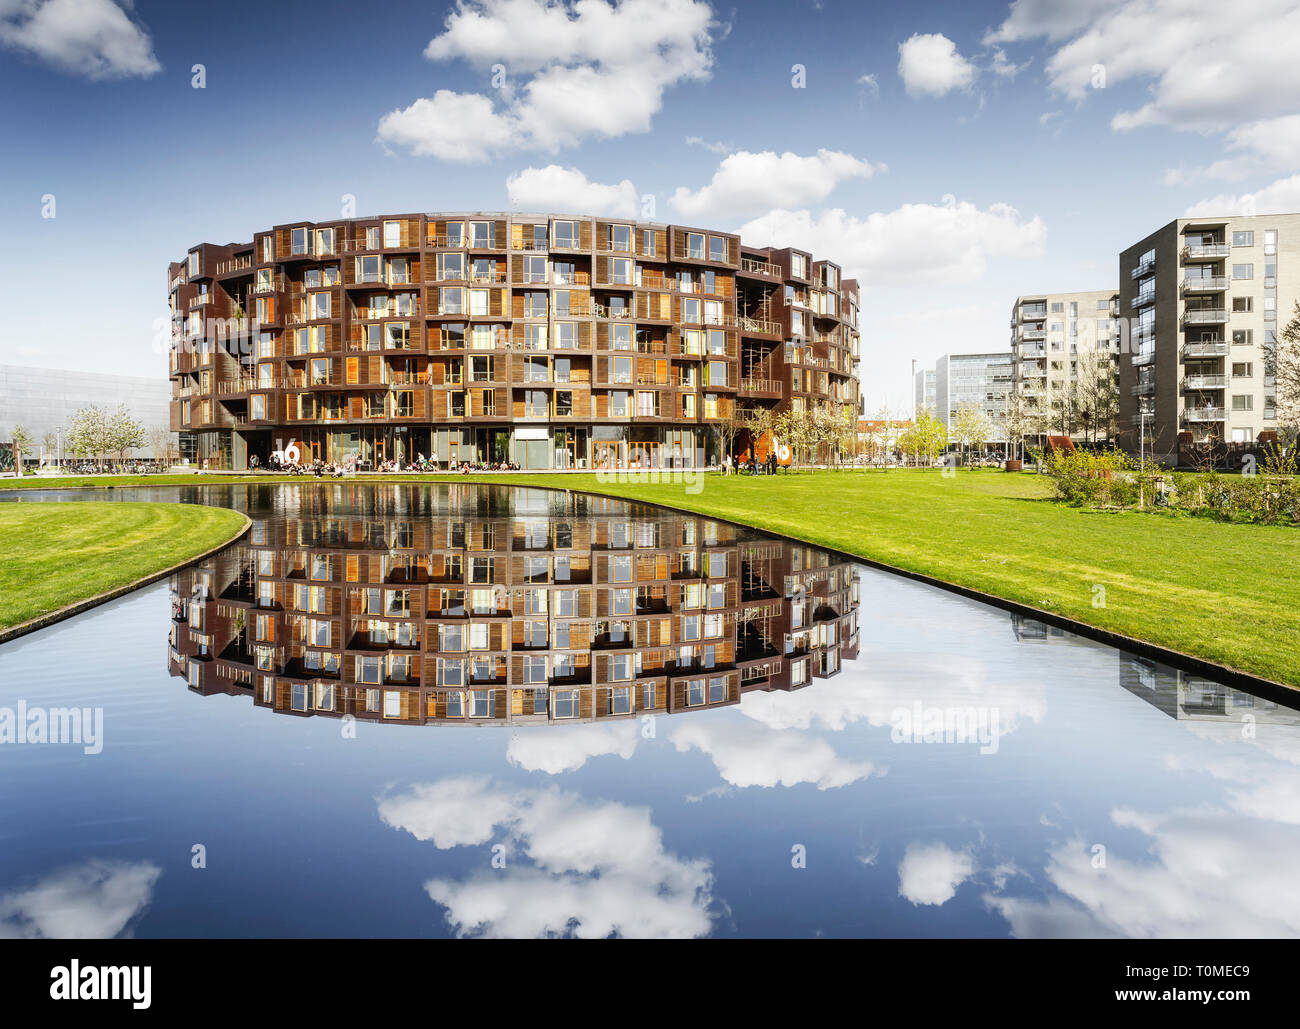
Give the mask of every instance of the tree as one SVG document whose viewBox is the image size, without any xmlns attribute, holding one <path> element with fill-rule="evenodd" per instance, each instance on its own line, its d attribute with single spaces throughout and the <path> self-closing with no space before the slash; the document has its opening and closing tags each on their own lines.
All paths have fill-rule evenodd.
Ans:
<svg viewBox="0 0 1300 1029">
<path fill-rule="evenodd" d="M 93 404 L 79 409 L 73 416 L 68 426 L 66 442 L 66 449 L 72 456 L 83 459 L 93 459 L 98 463 L 108 448 L 107 435 L 108 419 L 103 410 Z"/>
<path fill-rule="evenodd" d="M 14 426 L 12 438 L 15 474 L 21 477 L 23 473 L 23 460 L 26 450 L 30 447 L 32 440 L 30 433 L 23 424 L 19 423 Z"/>
<path fill-rule="evenodd" d="M 129 450 L 145 446 L 147 439 L 144 427 L 130 415 L 129 411 L 125 405 L 120 405 L 108 420 L 105 442 L 107 449 L 116 453 L 120 462 L 124 462 Z"/>
<path fill-rule="evenodd" d="M 1271 355 L 1276 384 L 1278 424 L 1287 442 L 1294 443 L 1300 433 L 1300 301 L 1297 301 L 1290 320 L 1278 336 Z"/>
<path fill-rule="evenodd" d="M 153 452 L 156 460 L 166 462 L 171 459 L 172 449 L 172 434 L 167 426 L 154 426 L 147 431 L 148 445 Z"/>
<path fill-rule="evenodd" d="M 948 443 L 949 438 L 947 426 L 928 409 L 922 409 L 918 414 L 913 425 L 904 430 L 898 440 L 899 448 L 916 463 L 924 462 L 926 466 L 931 466 Z"/>
<path fill-rule="evenodd" d="M 778 436 L 790 446 L 792 453 L 792 465 L 797 464 L 806 458 L 806 452 L 816 441 L 814 414 L 806 409 L 797 409 L 791 408 L 777 416 L 775 428 Z"/>
<path fill-rule="evenodd" d="M 746 427 L 741 413 L 733 406 L 727 415 L 711 423 L 710 429 L 718 443 L 720 452 L 720 460 L 733 455 L 735 441 L 740 432 Z"/>
<path fill-rule="evenodd" d="M 750 437 L 750 448 L 757 461 L 757 445 L 763 437 L 770 436 L 775 432 L 776 416 L 772 408 L 760 405 L 744 410 L 742 414 L 742 421 L 743 427 L 748 433 Z"/>
<path fill-rule="evenodd" d="M 1030 404 L 1023 394 L 1015 391 L 1007 395 L 1003 410 L 1000 414 L 998 420 L 1010 447 L 1010 456 L 1023 459 L 1025 437 L 1039 434 L 1042 417 L 1040 410 Z"/>
<path fill-rule="evenodd" d="M 1078 416 L 1086 435 L 1095 443 L 1103 435 L 1112 443 L 1117 435 L 1119 412 L 1119 392 L 1116 382 L 1114 361 L 1111 354 L 1104 350 L 1091 349 L 1080 351 L 1076 363 Z"/>
<path fill-rule="evenodd" d="M 42 438 L 43 459 L 46 461 L 53 461 L 57 460 L 58 441 L 58 434 L 53 431 L 47 431 Z"/>
<path fill-rule="evenodd" d="M 968 404 L 960 407 L 952 420 L 950 435 L 959 447 L 963 464 L 967 464 L 969 448 L 983 444 L 991 434 L 991 428 L 983 411 L 977 406 Z"/>
</svg>

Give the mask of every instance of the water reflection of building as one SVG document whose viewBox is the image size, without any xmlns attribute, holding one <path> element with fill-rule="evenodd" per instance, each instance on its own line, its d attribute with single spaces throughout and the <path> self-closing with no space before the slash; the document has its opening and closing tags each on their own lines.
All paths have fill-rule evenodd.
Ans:
<svg viewBox="0 0 1300 1029">
<path fill-rule="evenodd" d="M 1020 614 L 1012 612 L 1010 616 L 1014 635 L 1018 641 L 1025 642 L 1056 640 L 1063 640 L 1067 635 L 1066 631 L 1038 620 L 1028 618 Z"/>
<path fill-rule="evenodd" d="M 1221 720 L 1240 721 L 1244 715 L 1252 715 L 1256 720 L 1276 724 L 1300 724 L 1300 712 L 1275 702 L 1223 684 L 1211 679 L 1128 653 L 1119 652 L 1120 683 L 1127 690 L 1171 717 L 1178 719 Z"/>
<path fill-rule="evenodd" d="M 617 718 L 734 704 L 750 690 L 794 690 L 835 673 L 858 653 L 857 582 L 852 566 L 816 548 L 774 540 L 717 521 L 589 496 L 528 491 L 540 504 L 504 507 L 488 501 L 490 487 L 450 486 L 437 491 L 431 506 L 403 511 L 315 511 L 258 522 L 243 543 L 173 578 L 169 669 L 198 693 L 242 694 L 275 711 L 407 722 L 541 722 Z"/>
</svg>

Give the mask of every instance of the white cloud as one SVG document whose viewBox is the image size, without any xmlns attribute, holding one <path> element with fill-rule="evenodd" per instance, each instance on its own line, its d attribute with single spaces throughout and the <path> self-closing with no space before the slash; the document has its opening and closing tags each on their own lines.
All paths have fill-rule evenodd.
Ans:
<svg viewBox="0 0 1300 1029">
<path fill-rule="evenodd" d="M 1123 0 L 1071 0 L 1067 4 L 1057 0 L 1013 0 L 1007 19 L 998 28 L 988 33 L 984 39 L 987 44 L 1013 42 L 1039 37 L 1057 40 L 1064 38 L 1091 24 L 1103 13 L 1119 4 Z"/>
<path fill-rule="evenodd" d="M 420 784 L 380 801 L 380 815 L 386 823 L 439 846 L 480 845 L 497 838 L 508 850 L 507 867 L 461 879 L 433 878 L 424 885 L 429 897 L 445 908 L 448 922 L 459 934 L 499 937 L 558 935 L 599 938 L 613 934 L 644 938 L 685 938 L 705 935 L 712 929 L 712 870 L 708 860 L 682 858 L 665 850 L 662 833 L 651 821 L 649 809 L 612 802 L 588 802 L 574 793 L 553 789 L 514 789 L 471 776 Z"/>
<path fill-rule="evenodd" d="M 553 211 L 635 218 L 638 212 L 638 197 L 632 181 L 625 179 L 615 185 L 590 181 L 578 168 L 566 168 L 553 164 L 545 167 L 532 167 L 521 170 L 508 178 L 506 185 L 512 207 L 517 210 L 545 212 Z"/>
<path fill-rule="evenodd" d="M 498 64 L 505 68 L 499 104 L 485 94 L 442 91 L 385 115 L 379 125 L 379 140 L 425 155 L 456 161 L 480 161 L 507 152 L 529 150 L 555 151 L 594 138 L 610 138 L 649 130 L 667 89 L 685 82 L 707 80 L 711 73 L 712 10 L 703 0 L 621 0 L 615 4 L 585 0 L 464 0 L 446 17 L 445 31 L 430 42 L 424 54 L 433 61 L 461 60 L 487 74 Z"/>
<path fill-rule="evenodd" d="M 1228 18 L 1217 0 L 1110 0 L 1084 6 L 1021 2 L 1014 4 L 1006 22 L 989 36 L 989 41 L 1012 41 L 1040 37 L 1063 42 L 1045 64 L 1052 89 L 1076 100 L 1105 94 L 1093 86 L 1096 67 L 1104 67 L 1106 87 L 1129 81 L 1148 83 L 1151 99 L 1140 107 L 1116 113 L 1111 124 L 1121 131 L 1154 124 L 1202 132 L 1223 132 L 1241 124 L 1243 111 L 1262 119 L 1295 113 L 1300 92 L 1300 65 L 1291 56 L 1300 46 L 1300 10 L 1292 0 L 1238 0 Z"/>
<path fill-rule="evenodd" d="M 638 722 L 622 721 L 609 725 L 587 724 L 561 727 L 543 726 L 515 732 L 509 743 L 506 756 L 510 763 L 531 771 L 540 771 L 553 775 L 575 770 L 594 757 L 614 755 L 628 761 L 635 753 L 640 735 Z"/>
<path fill-rule="evenodd" d="M 0 895 L 0 938 L 110 939 L 118 936 L 148 905 L 162 870 L 149 862 L 127 862 L 92 859 L 80 864 L 53 872 L 31 886 Z"/>
<path fill-rule="evenodd" d="M 802 734 L 774 731 L 742 723 L 705 719 L 695 719 L 675 728 L 670 739 L 679 752 L 696 748 L 710 757 L 722 778 L 735 787 L 789 787 L 810 782 L 822 790 L 837 788 L 883 773 L 871 762 L 844 761 L 826 741 Z"/>
<path fill-rule="evenodd" d="M 1031 61 L 1026 61 L 1018 65 L 1011 62 L 1001 48 L 994 48 L 993 59 L 989 70 L 999 77 L 1010 80 L 1028 67 Z"/>
<path fill-rule="evenodd" d="M 711 152 L 722 154 L 730 153 L 734 148 L 733 144 L 729 142 L 719 141 L 709 141 L 699 136 L 692 135 L 685 138 L 686 145 L 692 145 L 699 146 Z"/>
<path fill-rule="evenodd" d="M 974 859 L 967 851 L 956 851 L 939 842 L 925 844 L 913 843 L 908 846 L 899 867 L 899 894 L 915 905 L 942 905 L 953 897 L 958 886 L 975 873 Z"/>
<path fill-rule="evenodd" d="M 757 153 L 742 151 L 731 154 L 721 161 L 709 184 L 695 191 L 680 186 L 669 200 L 673 208 L 687 218 L 722 217 L 753 213 L 785 204 L 799 205 L 823 200 L 843 181 L 854 178 L 870 178 L 883 167 L 844 153 L 823 148 L 811 156 L 766 151 Z"/>
<path fill-rule="evenodd" d="M 876 74 L 875 73 L 864 74 L 858 78 L 857 83 L 860 86 L 872 97 L 879 97 L 880 93 L 880 86 Z"/>
<path fill-rule="evenodd" d="M 152 76 L 162 69 L 154 54 L 152 40 L 146 28 L 132 20 L 121 6 L 109 0 L 8 0 L 0 5 L 0 43 L 34 56 L 63 71 L 96 80 Z"/>
<path fill-rule="evenodd" d="M 1300 173 L 1274 182 L 1253 193 L 1231 194 L 1221 194 L 1201 200 L 1188 208 L 1184 217 L 1244 215 L 1287 213 L 1300 211 Z"/>
<path fill-rule="evenodd" d="M 969 88 L 976 78 L 976 67 L 958 52 L 954 43 L 943 34 L 915 34 L 899 45 L 898 73 L 903 81 L 906 92 L 913 97 L 941 97 L 951 91 Z"/>
<path fill-rule="evenodd" d="M 865 291 L 882 284 L 974 281 L 982 276 L 991 257 L 1030 258 L 1043 254 L 1047 228 L 1039 217 L 1026 220 L 1008 204 L 996 203 L 984 209 L 948 196 L 942 204 L 908 204 L 891 211 L 873 213 L 864 218 L 853 217 L 841 209 L 829 209 L 814 217 L 808 210 L 775 210 L 745 224 L 740 231 L 748 243 L 800 246 L 818 255 L 831 256 L 844 267 L 845 277 L 858 277 Z"/>
</svg>

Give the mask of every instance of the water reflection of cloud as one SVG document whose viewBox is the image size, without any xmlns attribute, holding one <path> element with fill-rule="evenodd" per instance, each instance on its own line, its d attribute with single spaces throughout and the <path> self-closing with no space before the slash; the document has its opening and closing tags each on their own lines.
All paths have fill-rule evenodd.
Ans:
<svg viewBox="0 0 1300 1029">
<path fill-rule="evenodd" d="M 588 723 L 570 726 L 541 726 L 521 730 L 512 735 L 507 748 L 507 760 L 512 764 L 530 771 L 539 771 L 554 775 L 576 770 L 593 757 L 616 755 L 625 760 L 631 759 L 636 750 L 640 733 L 639 723 L 630 720 L 606 725 Z"/>
<path fill-rule="evenodd" d="M 924 843 L 914 842 L 907 847 L 899 866 L 899 894 L 915 905 L 942 905 L 954 896 L 957 888 L 975 873 L 975 863 L 972 854 L 966 850 L 955 850 L 940 842 Z"/>
<path fill-rule="evenodd" d="M 981 708 L 998 710 L 997 731 L 1000 738 L 1017 729 L 1024 721 L 1040 722 L 1046 714 L 1046 692 L 1042 682 L 990 677 L 986 668 L 971 657 L 936 653 L 925 655 L 908 655 L 905 660 L 883 654 L 846 663 L 840 675 L 794 692 L 749 693 L 740 705 L 742 713 L 772 729 L 824 729 L 838 732 L 863 719 L 873 726 L 889 725 L 898 708 L 909 708 L 919 700 L 927 708 Z"/>
<path fill-rule="evenodd" d="M 697 748 L 711 759 L 723 780 L 734 786 L 788 787 L 810 782 L 823 790 L 845 786 L 874 775 L 883 775 L 885 770 L 869 761 L 855 762 L 842 759 L 827 742 L 811 735 L 784 730 L 780 731 L 742 722 L 700 718 L 687 720 L 673 729 L 670 739 L 679 752 Z"/>
<path fill-rule="evenodd" d="M 708 860 L 683 858 L 666 851 L 661 830 L 652 823 L 650 809 L 606 801 L 591 801 L 558 788 L 514 789 L 484 777 L 458 777 L 418 784 L 378 800 L 381 820 L 441 849 L 499 843 L 507 846 L 506 868 L 492 869 L 485 849 L 482 870 L 462 879 L 434 878 L 424 884 L 429 897 L 445 908 L 447 921 L 459 935 L 530 937 L 549 935 L 685 938 L 705 935 L 712 929 L 712 866 Z"/>
<path fill-rule="evenodd" d="M 1207 805 L 1158 815 L 1120 808 L 1111 814 L 1116 827 L 1136 830 L 1147 837 L 1153 861 L 1133 861 L 1109 848 L 1105 868 L 1095 868 L 1091 845 L 1077 838 L 1050 851 L 1045 872 L 1047 880 L 1073 905 L 1056 900 L 1044 903 L 993 895 L 985 900 L 1008 919 L 1015 935 L 1118 935 L 1141 938 L 1260 937 L 1290 937 L 1300 934 L 1300 892 L 1294 889 L 1295 868 L 1300 860 L 1300 827 L 1244 816 L 1228 809 Z"/>
<path fill-rule="evenodd" d="M 92 859 L 52 872 L 32 885 L 0 895 L 0 938 L 105 939 L 117 937 L 145 910 L 151 900 L 155 885 L 163 870 L 146 861 L 129 862 Z"/>
</svg>

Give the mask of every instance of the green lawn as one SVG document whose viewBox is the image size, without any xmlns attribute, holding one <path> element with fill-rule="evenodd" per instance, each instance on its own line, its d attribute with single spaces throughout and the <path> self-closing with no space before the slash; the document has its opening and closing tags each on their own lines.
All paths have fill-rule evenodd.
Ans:
<svg viewBox="0 0 1300 1029">
<path fill-rule="evenodd" d="M 186 560 L 232 539 L 247 524 L 243 515 L 229 509 L 164 503 L 119 503 L 111 502 L 0 503 L 0 537 L 5 542 L 0 557 L 0 628 L 8 627 L 135 581 Z"/>
<path fill-rule="evenodd" d="M 1295 686 L 1300 680 L 1300 528 L 1213 522 L 1207 519 L 1134 512 L 1094 512 L 1051 502 L 1046 478 L 988 470 L 960 471 L 948 478 L 938 471 L 805 472 L 769 478 L 702 476 L 695 488 L 678 484 L 599 483 L 596 475 L 362 476 L 361 482 L 471 481 L 563 487 L 651 501 L 738 521 L 1006 598 Z M 246 482 L 235 476 L 179 476 L 185 484 Z M 6 598 L 7 559 L 0 563 L 0 614 Z M 1094 607 L 1097 586 L 1104 587 L 1105 607 Z M 151 476 L 141 484 L 166 485 L 168 477 Z M 871 597 L 863 597 L 865 617 L 870 617 Z M 317 480 L 302 477 L 285 480 L 304 485 Z M 132 485 L 126 477 L 113 477 L 114 485 Z M 936 626 L 936 645 L 941 645 L 943 626 Z M 257 482 L 282 481 L 265 474 Z"/>
</svg>

